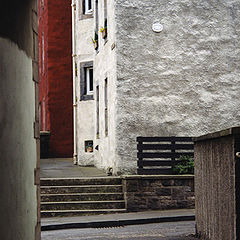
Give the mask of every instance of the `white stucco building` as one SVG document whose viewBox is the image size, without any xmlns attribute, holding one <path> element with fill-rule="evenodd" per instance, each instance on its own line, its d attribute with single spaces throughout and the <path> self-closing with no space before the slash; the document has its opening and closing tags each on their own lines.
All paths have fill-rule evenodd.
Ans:
<svg viewBox="0 0 240 240">
<path fill-rule="evenodd" d="M 196 136 L 233 126 L 239 124 L 240 114 L 239 110 L 240 76 L 239 66 L 240 62 L 240 13 L 240 1 L 206 1 L 188 0 L 184 1 L 166 0 L 162 1 L 156 0 L 147 1 L 143 0 L 73 0 L 73 52 L 74 80 L 75 160 L 80 165 L 93 165 L 106 170 L 112 167 L 114 174 L 127 173 L 135 173 L 137 164 L 136 149 L 136 136 Z M 87 148 L 93 144 L 93 148 Z M 97 46 L 92 43 L 96 42 Z"/>
</svg>

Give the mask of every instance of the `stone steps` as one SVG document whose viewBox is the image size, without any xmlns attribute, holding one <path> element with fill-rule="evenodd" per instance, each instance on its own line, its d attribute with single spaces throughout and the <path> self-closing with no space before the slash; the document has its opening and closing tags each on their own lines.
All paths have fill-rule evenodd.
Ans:
<svg viewBox="0 0 240 240">
<path fill-rule="evenodd" d="M 99 177 L 97 178 L 53 178 L 45 178 L 40 180 L 40 185 L 43 186 L 57 186 L 72 185 L 70 186 L 79 185 L 121 185 L 122 183 L 122 181 L 120 177 L 108 177 L 110 178 L 103 177 Z"/>
<path fill-rule="evenodd" d="M 64 217 L 79 216 L 83 216 L 96 215 L 105 214 L 122 213 L 126 212 L 126 209 L 96 209 L 98 210 L 93 209 L 91 210 L 64 210 L 58 211 L 60 210 L 45 211 L 41 211 L 41 217 Z"/>
<path fill-rule="evenodd" d="M 123 193 L 79 193 L 81 194 L 75 193 L 71 194 L 41 194 L 41 202 L 58 202 L 77 201 L 95 201 L 118 200 L 122 200 L 123 198 Z"/>
<path fill-rule="evenodd" d="M 64 210 L 66 209 L 70 210 L 79 209 L 83 210 L 100 209 L 123 209 L 125 205 L 125 204 L 124 200 L 120 200 L 116 201 L 81 201 L 61 202 L 46 202 L 41 204 L 41 210 Z"/>
<path fill-rule="evenodd" d="M 122 188 L 122 184 L 121 179 L 117 177 L 113 178 L 94 178 L 96 179 L 88 178 L 50 179 L 41 179 L 41 217 L 64 216 L 73 216 L 86 215 L 101 214 L 119 212 L 126 212 L 125 203 Z"/>
<path fill-rule="evenodd" d="M 67 193 L 65 194 L 72 193 L 106 193 L 111 192 L 109 193 L 115 192 L 120 193 L 118 192 L 122 192 L 122 185 L 83 185 L 79 186 L 75 185 L 76 186 L 45 186 L 41 187 L 41 194 L 54 194 L 61 193 L 59 194 Z"/>
</svg>

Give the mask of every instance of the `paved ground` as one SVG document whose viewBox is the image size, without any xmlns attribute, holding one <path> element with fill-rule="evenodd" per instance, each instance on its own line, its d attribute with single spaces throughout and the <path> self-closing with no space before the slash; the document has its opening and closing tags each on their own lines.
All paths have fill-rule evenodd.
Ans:
<svg viewBox="0 0 240 240">
<path fill-rule="evenodd" d="M 102 228 L 96 229 L 92 228 L 86 229 L 77 229 L 54 231 L 42 232 L 42 240 L 197 240 L 193 236 L 195 229 L 195 222 L 191 221 L 192 222 L 180 222 L 170 223 L 150 224 L 130 226 L 113 228 Z"/>
<path fill-rule="evenodd" d="M 105 177 L 108 175 L 102 171 L 94 167 L 81 167 L 73 164 L 73 160 L 70 158 L 60 158 L 56 159 L 52 158 L 50 159 L 41 159 L 40 162 L 40 177 L 43 178 L 64 178 L 85 177 Z"/>
<path fill-rule="evenodd" d="M 151 219 L 158 218 L 162 217 L 191 216 L 195 214 L 195 210 L 193 209 L 180 209 L 176 210 L 164 210 L 147 211 L 143 212 L 127 213 L 112 214 L 100 215 L 85 216 L 73 217 L 64 217 L 42 218 L 41 221 L 41 225 L 44 226 L 56 224 L 75 223 L 97 222 L 106 221 L 116 221 L 125 220 L 146 219 Z"/>
</svg>

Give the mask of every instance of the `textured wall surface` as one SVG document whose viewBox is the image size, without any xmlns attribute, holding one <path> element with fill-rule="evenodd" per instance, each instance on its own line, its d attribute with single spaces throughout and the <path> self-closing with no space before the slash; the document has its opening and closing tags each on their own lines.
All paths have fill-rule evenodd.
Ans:
<svg viewBox="0 0 240 240">
<path fill-rule="evenodd" d="M 50 137 L 49 154 L 53 157 L 72 157 L 73 153 L 73 128 L 72 83 L 72 51 L 71 44 L 72 40 L 71 27 L 71 6 L 70 2 L 67 3 L 63 0 L 49 0 L 45 2 L 45 6 L 42 13 L 43 15 L 47 13 L 47 20 L 41 22 L 40 20 L 40 29 L 43 29 L 46 40 L 45 45 L 46 50 L 45 59 L 46 74 L 43 79 L 43 83 L 45 87 L 40 87 L 40 99 L 45 97 L 46 101 L 46 120 L 48 129 L 44 129 L 50 131 Z M 39 36 L 40 42 L 41 40 L 42 34 L 40 31 Z M 41 25 L 42 24 L 47 24 L 47 28 Z M 38 7 L 41 8 L 40 2 Z"/>
<path fill-rule="evenodd" d="M 14 239 L 25 240 L 31 240 L 35 239 L 35 229 L 37 222 L 37 189 L 34 185 L 34 170 L 37 166 L 37 155 L 36 142 L 34 135 L 33 127 L 35 110 L 35 94 L 34 83 L 32 79 L 32 59 L 14 43 L 8 39 L 0 38 L 0 94 L 1 98 L 0 105 L 0 150 L 1 154 L 0 159 L 0 176 L 1 186 L 0 209 L 0 239 L 10 240 Z M 29 20 L 31 9 L 29 8 L 26 16 L 27 22 L 21 22 L 25 28 Z M 31 52 L 32 44 L 28 46 L 27 52 Z M 22 37 L 31 38 L 31 35 L 23 34 Z"/>
<path fill-rule="evenodd" d="M 82 73 L 80 67 L 81 63 L 89 62 L 93 61 L 94 52 L 94 48 L 92 42 L 93 33 L 94 29 L 94 21 L 93 17 L 86 19 L 81 20 L 80 17 L 81 13 L 80 8 L 80 1 L 77 0 L 75 14 L 76 12 L 75 25 L 75 43 L 76 53 L 75 62 L 77 65 L 77 74 L 75 84 L 76 97 L 77 109 L 77 117 L 76 115 L 77 126 L 75 132 L 77 138 L 76 145 L 77 143 L 77 148 L 78 164 L 82 166 L 87 165 L 94 165 L 94 152 L 92 153 L 85 152 L 85 141 L 94 141 L 94 112 L 95 112 L 93 100 L 81 100 L 81 90 L 80 81 L 80 77 Z"/>
<path fill-rule="evenodd" d="M 149 1 L 139 0 L 128 1 L 124 0 L 116 0 L 116 13 L 117 75 L 116 137 L 118 168 L 119 172 L 127 172 L 136 170 L 136 136 L 167 136 L 172 135 L 195 136 L 235 125 L 239 122 L 240 115 L 239 110 L 240 101 L 238 96 L 240 91 L 239 76 L 240 52 L 240 4 L 238 0 L 228 1 L 186 0 L 182 1 L 172 0 L 153 0 Z M 163 31 L 159 33 L 152 32 L 152 25 L 155 20 L 159 20 L 163 26 Z"/>
<path fill-rule="evenodd" d="M 202 137 L 204 138 L 198 140 L 195 144 L 195 184 L 196 206 L 196 228 L 198 236 L 202 239 L 218 240 L 219 239 L 239 239 L 235 237 L 239 227 L 236 222 L 239 212 L 239 202 L 235 202 L 238 193 L 236 193 L 235 188 L 239 189 L 237 182 L 235 185 L 235 163 L 240 160 L 235 158 L 235 152 L 240 150 L 239 140 L 240 138 L 240 129 L 238 128 L 238 133 L 236 136 L 233 131 L 223 131 L 214 136 Z M 238 142 L 236 145 L 236 138 L 238 138 Z"/>
<path fill-rule="evenodd" d="M 189 175 L 190 176 L 123 176 L 123 187 L 124 195 L 126 203 L 126 207 L 128 211 L 138 211 L 149 210 L 164 209 L 194 208 L 195 197 L 194 196 L 194 177 Z"/>
<path fill-rule="evenodd" d="M 97 167 L 102 168 L 106 170 L 109 168 L 113 168 L 114 173 L 117 173 L 118 166 L 118 160 L 116 154 L 116 95 L 116 48 L 114 47 L 116 38 L 115 29 L 116 29 L 115 22 L 115 2 L 111 0 L 107 1 L 107 39 L 103 39 L 101 34 L 98 29 L 99 39 L 99 52 L 95 56 L 94 68 L 95 78 L 95 85 L 99 85 L 99 106 L 100 104 L 99 113 L 99 138 L 95 140 L 95 144 L 99 146 L 99 150 L 95 152 L 95 163 Z M 103 1 L 99 1 L 99 29 L 104 26 L 104 8 Z M 107 101 L 105 101 L 105 81 L 107 78 Z M 108 126 L 107 130 L 108 134 L 106 136 L 106 122 Z M 105 111 L 107 111 L 107 116 L 105 115 Z M 96 118 L 96 112 L 95 114 L 95 120 Z M 95 126 L 96 129 L 96 123 Z"/>
<path fill-rule="evenodd" d="M 37 2 L 33 0 L 25 0 L 23 1 L 13 1 L 9 2 L 5 1 L 1 3 L 0 14 L 0 116 L 0 179 L 1 183 L 0 208 L 0 239 L 9 240 L 17 239 L 20 240 L 40 240 L 40 230 L 37 234 L 37 224 L 38 220 L 37 207 L 37 187 L 35 184 L 34 171 L 37 167 L 37 144 L 34 135 L 34 130 L 33 125 L 35 121 L 35 94 L 37 95 L 35 88 L 36 83 L 33 80 L 33 59 L 37 56 L 34 54 L 33 33 L 33 14 L 35 17 L 35 7 Z"/>
</svg>

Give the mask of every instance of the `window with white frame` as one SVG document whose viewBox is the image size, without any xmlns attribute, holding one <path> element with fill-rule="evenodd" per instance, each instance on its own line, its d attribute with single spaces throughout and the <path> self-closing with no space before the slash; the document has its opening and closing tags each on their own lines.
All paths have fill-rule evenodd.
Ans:
<svg viewBox="0 0 240 240">
<path fill-rule="evenodd" d="M 79 0 L 79 19 L 81 20 L 89 18 L 93 18 L 93 10 L 94 0 Z"/>
<path fill-rule="evenodd" d="M 80 99 L 83 100 L 93 100 L 93 63 L 92 61 L 90 62 L 84 62 L 80 63 Z"/>
<path fill-rule="evenodd" d="M 84 9 L 83 13 L 86 14 L 92 14 L 93 11 L 92 0 L 83 0 L 83 11 Z"/>
<path fill-rule="evenodd" d="M 85 91 L 86 95 L 92 95 L 93 93 L 93 67 L 87 67 L 83 70 L 85 70 L 85 83 L 86 81 Z"/>
</svg>

